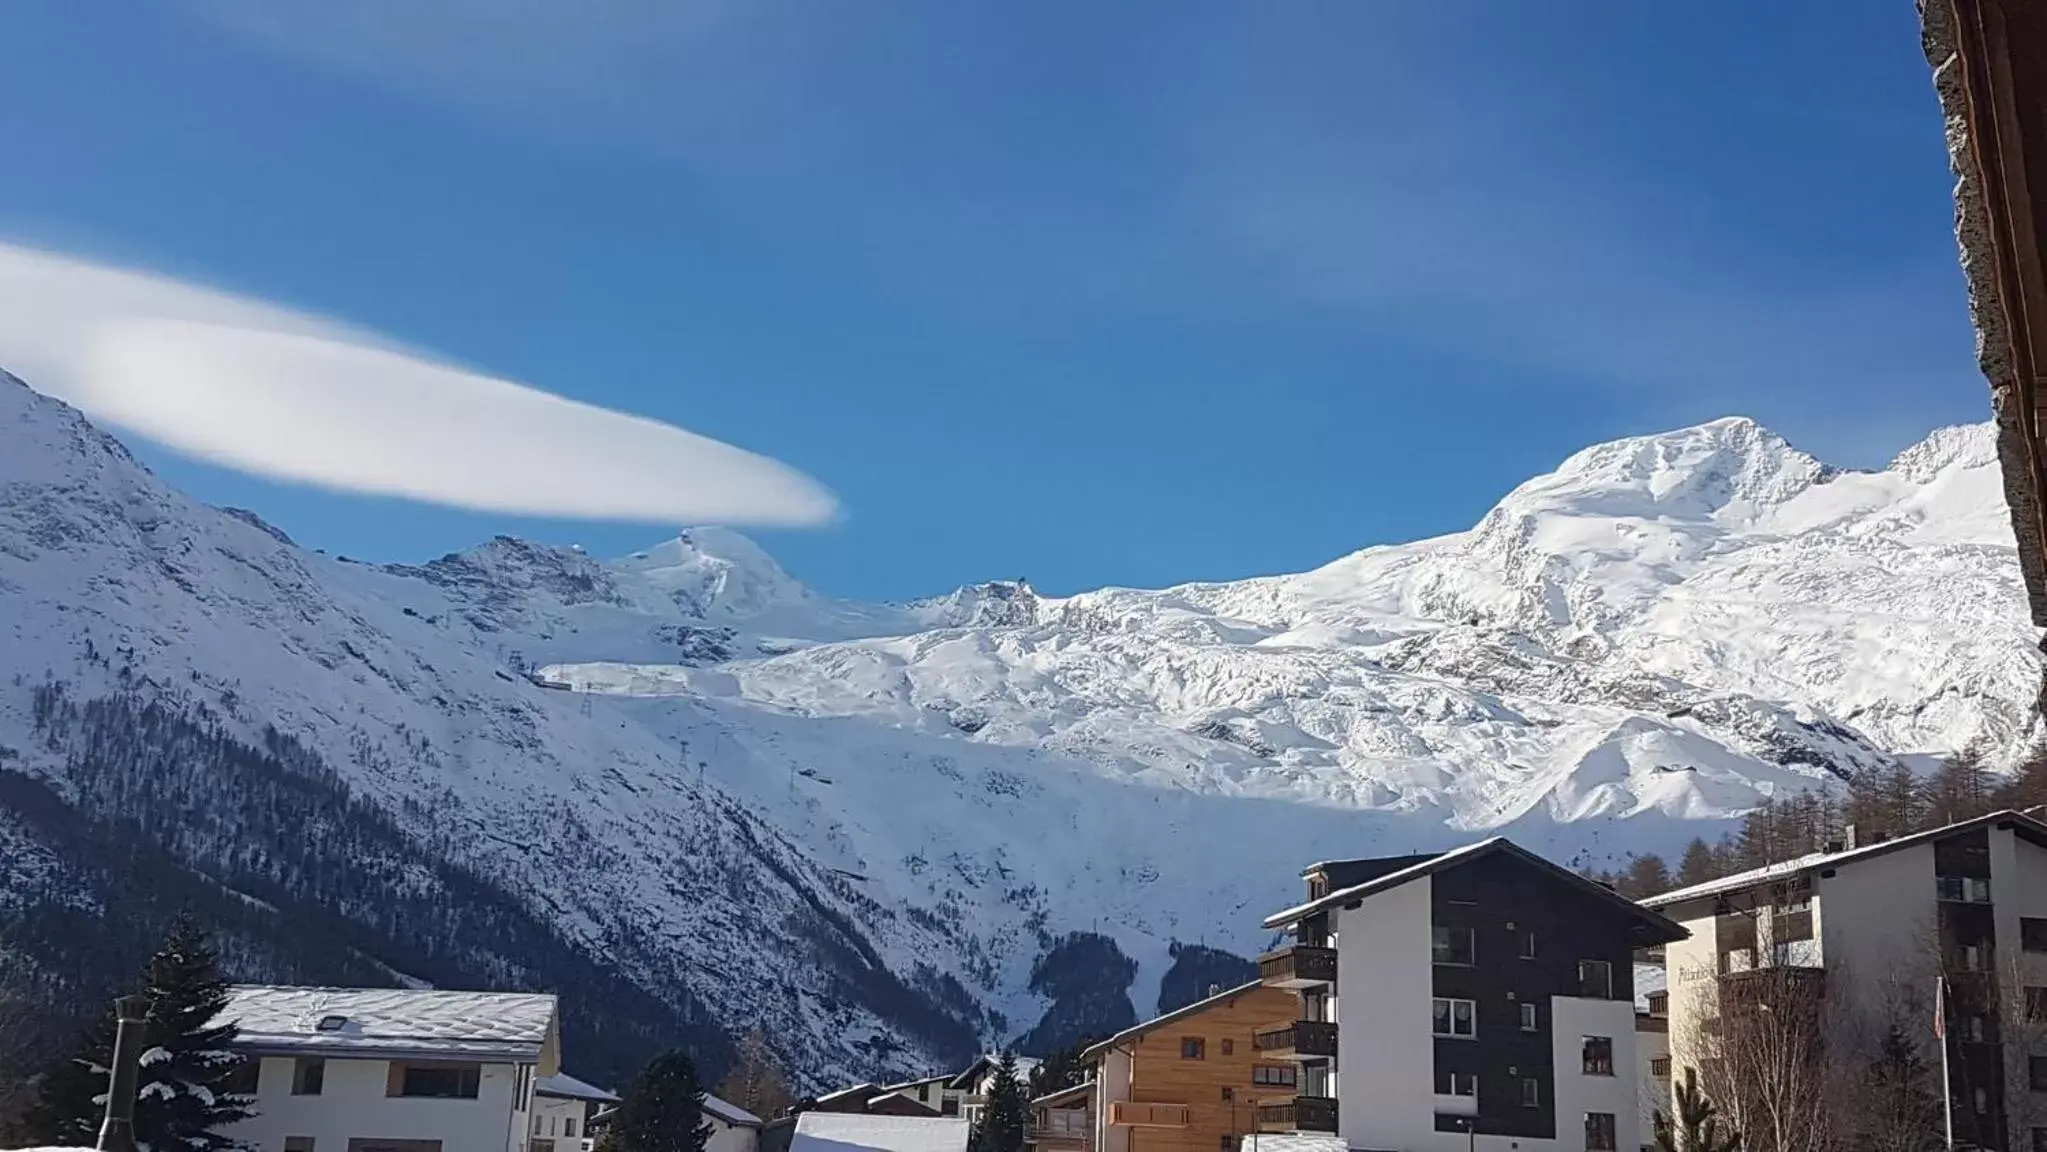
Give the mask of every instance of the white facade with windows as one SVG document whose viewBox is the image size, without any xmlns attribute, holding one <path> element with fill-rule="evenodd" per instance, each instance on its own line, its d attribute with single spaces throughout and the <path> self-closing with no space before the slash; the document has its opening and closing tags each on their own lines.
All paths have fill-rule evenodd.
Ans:
<svg viewBox="0 0 2047 1152">
<path fill-rule="evenodd" d="M 1387 861 L 1372 879 L 1339 888 L 1322 874 L 1372 874 L 1378 861 L 1344 861 L 1310 867 L 1310 902 L 1267 919 L 1267 927 L 1294 929 L 1298 947 L 1335 951 L 1334 979 L 1319 983 L 1274 952 L 1276 979 L 1301 990 L 1301 1018 L 1336 1025 L 1335 1057 L 1300 1056 L 1299 1093 L 1336 1101 L 1335 1134 L 1347 1148 L 1411 1152 L 1634 1152 L 1650 1138 L 1643 1129 L 1630 944 L 1634 938 L 1660 943 L 1679 932 L 1674 924 L 1500 840 L 1437 856 Z M 1461 897 L 1469 879 L 1447 888 L 1449 873 L 1484 858 L 1529 890 L 1554 891 L 1547 935 L 1511 923 L 1527 906 Z M 1485 927 L 1443 923 L 1447 906 L 1452 919 L 1465 915 Z"/>
<path fill-rule="evenodd" d="M 1723 988 L 1772 970 L 1822 986 L 1830 1036 L 1870 1036 L 1894 1019 L 1926 1046 L 1929 1065 L 1939 1067 L 1940 1049 L 1923 1023 L 1933 1018 L 1935 980 L 1944 974 L 1955 992 L 1948 1005 L 1951 1064 L 1960 1068 L 1980 1067 L 1983 1054 L 2004 1065 L 2000 1083 L 1955 1083 L 1951 1100 L 1958 1141 L 1969 1141 L 1978 1122 L 2002 1148 L 2047 1150 L 2047 1014 L 2029 1011 L 2030 1000 L 2047 1008 L 2047 824 L 2018 812 L 2002 812 L 1901 838 L 1841 846 L 1646 900 L 1690 929 L 1690 939 L 1669 948 L 1667 957 L 1669 1036 L 1673 1083 L 1708 1055 L 1710 1028 L 1721 1009 Z M 1977 985 L 1982 1002 L 1971 1003 L 1966 986 Z"/>
<path fill-rule="evenodd" d="M 538 994 L 247 986 L 234 988 L 222 1018 L 239 1024 L 236 1048 L 248 1054 L 255 1115 L 224 1130 L 262 1152 L 527 1152 L 537 1079 L 558 1074 L 558 1029 L 554 996 Z"/>
</svg>

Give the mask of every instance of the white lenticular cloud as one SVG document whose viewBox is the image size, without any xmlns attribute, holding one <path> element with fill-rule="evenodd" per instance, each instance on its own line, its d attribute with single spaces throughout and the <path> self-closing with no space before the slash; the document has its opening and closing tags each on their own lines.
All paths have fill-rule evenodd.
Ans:
<svg viewBox="0 0 2047 1152">
<path fill-rule="evenodd" d="M 774 460 L 657 421 L 586 404 L 426 358 L 339 324 L 179 281 L 0 243 L 0 367 L 102 420 L 197 457 L 259 476 L 492 512 L 633 522 L 809 525 L 829 521 L 838 509 L 833 495 L 816 481 Z"/>
</svg>

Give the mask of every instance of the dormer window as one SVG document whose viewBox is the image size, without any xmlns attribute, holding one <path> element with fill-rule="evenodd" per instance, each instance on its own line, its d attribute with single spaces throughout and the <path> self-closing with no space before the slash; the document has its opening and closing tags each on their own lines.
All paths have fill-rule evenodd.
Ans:
<svg viewBox="0 0 2047 1152">
<path fill-rule="evenodd" d="M 316 1031 L 323 1032 L 336 1032 L 342 1030 L 348 1023 L 347 1017 L 340 1015 L 328 1015 L 321 1018 L 316 1025 Z"/>
<path fill-rule="evenodd" d="M 1328 895 L 1327 878 L 1320 873 L 1308 877 L 1308 893 L 1310 901 L 1322 899 Z"/>
</svg>

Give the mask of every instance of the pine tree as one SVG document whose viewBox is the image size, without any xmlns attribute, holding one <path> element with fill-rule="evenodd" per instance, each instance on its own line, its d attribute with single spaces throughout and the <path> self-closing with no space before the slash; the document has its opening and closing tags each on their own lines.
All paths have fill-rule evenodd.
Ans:
<svg viewBox="0 0 2047 1152">
<path fill-rule="evenodd" d="M 606 1135 L 604 1147 L 620 1152 L 703 1152 L 714 1127 L 703 1120 L 704 1091 L 693 1063 L 681 1050 L 672 1050 L 650 1061 L 625 1093 Z"/>
<path fill-rule="evenodd" d="M 1659 1111 L 1654 1118 L 1656 1152 L 1741 1152 L 1741 1136 L 1724 1124 L 1714 1105 L 1697 1086 L 1692 1070 L 1688 1068 L 1683 1082 L 1677 1085 L 1673 1094 L 1675 1118 Z"/>
<path fill-rule="evenodd" d="M 247 1059 L 230 1048 L 237 1031 L 234 1025 L 213 1023 L 228 1003 L 228 989 L 203 929 L 182 915 L 173 925 L 165 943 L 148 962 L 137 992 L 150 1002 L 144 1026 L 133 1127 L 137 1146 L 149 1152 L 217 1152 L 244 1147 L 215 1130 L 252 1115 L 253 1098 L 233 1090 Z M 79 1055 L 52 1068 L 29 1124 L 39 1138 L 53 1144 L 89 1145 L 94 1142 L 104 1114 L 107 1080 L 116 1029 L 110 1008 L 88 1026 Z"/>
<path fill-rule="evenodd" d="M 980 1119 L 971 1139 L 972 1152 L 1022 1152 L 1029 1107 L 1025 1086 L 1018 1078 L 1014 1053 L 1005 1052 L 998 1063 L 987 1088 Z"/>
<path fill-rule="evenodd" d="M 764 1033 L 756 1028 L 747 1032 L 738 1044 L 735 1064 L 718 1087 L 717 1095 L 765 1120 L 776 1119 L 796 1102 L 786 1074 L 768 1046 Z"/>
<path fill-rule="evenodd" d="M 1050 1054 L 1030 1073 L 1026 1097 L 1032 1099 L 1079 1085 L 1088 1079 L 1091 1067 L 1083 1058 L 1082 1054 L 1099 1041 L 1091 1036 L 1084 1036 L 1073 1044 Z"/>
<path fill-rule="evenodd" d="M 1632 899 L 1640 900 L 1671 890 L 1672 884 L 1667 865 L 1659 855 L 1651 853 L 1631 857 L 1627 871 L 1619 878 L 1617 887 L 1620 892 Z"/>
<path fill-rule="evenodd" d="M 1708 882 L 1722 875 L 1714 849 L 1702 838 L 1694 838 L 1686 847 L 1680 861 L 1675 882 L 1682 888 Z"/>
</svg>

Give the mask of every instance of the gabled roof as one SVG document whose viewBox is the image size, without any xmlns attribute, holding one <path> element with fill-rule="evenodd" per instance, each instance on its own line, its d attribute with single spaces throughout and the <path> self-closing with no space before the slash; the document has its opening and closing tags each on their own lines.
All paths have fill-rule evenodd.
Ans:
<svg viewBox="0 0 2047 1152">
<path fill-rule="evenodd" d="M 703 1110 L 731 1125 L 738 1127 L 760 1127 L 764 1123 L 759 1116 L 711 1094 L 705 1093 Z"/>
<path fill-rule="evenodd" d="M 1661 915 L 1631 901 L 1603 885 L 1587 879 L 1501 837 L 1494 838 L 1432 856 L 1396 858 L 1417 861 L 1265 918 L 1265 928 L 1286 928 L 1317 912 L 1353 903 L 1435 873 L 1491 855 L 1503 853 L 1546 872 L 1565 883 L 1631 914 L 1657 943 L 1684 939 L 1689 932 Z"/>
<path fill-rule="evenodd" d="M 557 999 L 551 994 L 402 989 L 365 989 L 274 986 L 234 986 L 220 1019 L 238 1023 L 237 1047 L 254 1052 L 356 1054 L 387 1057 L 397 1055 L 450 1056 L 517 1061 L 536 1061 L 556 1021 Z"/>
<path fill-rule="evenodd" d="M 898 1091 L 926 1085 L 947 1083 L 954 1077 L 954 1073 L 942 1073 L 934 1075 L 883 1086 L 888 1090 Z"/>
<path fill-rule="evenodd" d="M 620 1098 L 612 1092 L 594 1086 L 564 1073 L 539 1077 L 534 1080 L 534 1090 L 537 1095 L 568 1099 L 595 1101 L 603 1103 L 618 1103 Z"/>
<path fill-rule="evenodd" d="M 863 1101 L 871 1098 L 883 1092 L 883 1087 L 869 1082 L 862 1082 L 815 1097 L 814 1103 L 823 1104 L 838 1102 L 848 1097 L 856 1096 Z"/>
<path fill-rule="evenodd" d="M 2004 810 L 1909 835 L 1833 853 L 1813 853 L 1648 898 L 1641 902 L 1645 907 L 1658 908 L 1728 893 L 1821 870 L 1842 867 L 1980 827 L 2010 825 L 2023 839 L 2047 848 L 2047 823 L 2018 810 Z"/>
<path fill-rule="evenodd" d="M 1095 1090 L 1095 1081 L 1091 1079 L 1081 1083 L 1043 1095 L 1031 1101 L 1032 1106 L 1055 1107 L 1091 1097 Z"/>
<path fill-rule="evenodd" d="M 969 1134 L 968 1122 L 962 1118 L 806 1112 L 797 1117 L 789 1152 L 965 1152 Z"/>
<path fill-rule="evenodd" d="M 1091 1046 L 1082 1053 L 1082 1059 L 1091 1059 L 1097 1054 L 1163 1026 L 1196 1014 L 1209 1008 L 1262 987 L 1261 981 L 1250 982 L 1195 1002 L 1138 1024 Z"/>
<path fill-rule="evenodd" d="M 947 1083 L 947 1088 L 970 1091 L 980 1077 L 993 1071 L 1003 1057 L 999 1054 L 983 1054 L 961 1072 L 951 1077 Z M 1015 1069 L 1020 1077 L 1025 1077 L 1041 1063 L 1037 1058 L 1014 1056 Z"/>
</svg>

